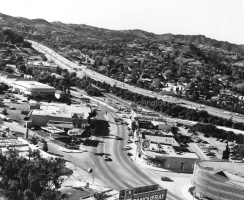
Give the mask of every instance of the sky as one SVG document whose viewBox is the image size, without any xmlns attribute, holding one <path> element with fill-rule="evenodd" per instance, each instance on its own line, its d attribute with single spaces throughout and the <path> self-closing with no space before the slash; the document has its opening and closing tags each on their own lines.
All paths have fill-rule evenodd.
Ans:
<svg viewBox="0 0 244 200">
<path fill-rule="evenodd" d="M 0 13 L 6 14 L 16 17 L 23 17 L 31 19 L 40 18 L 44 19 L 50 22 L 55 21 L 60 21 L 64 23 L 84 24 L 101 28 L 105 28 L 115 30 L 139 29 L 158 34 L 163 34 L 167 33 L 187 35 L 201 35 L 222 41 L 226 41 L 237 44 L 244 44 L 244 0 L 0 0 Z"/>
</svg>

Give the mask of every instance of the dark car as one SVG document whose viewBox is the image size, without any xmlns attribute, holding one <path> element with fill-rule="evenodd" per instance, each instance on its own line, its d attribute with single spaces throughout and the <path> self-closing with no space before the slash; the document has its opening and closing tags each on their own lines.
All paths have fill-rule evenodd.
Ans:
<svg viewBox="0 0 244 200">
<path fill-rule="evenodd" d="M 133 154 L 129 152 L 126 154 L 129 156 L 133 156 Z"/>
<path fill-rule="evenodd" d="M 116 140 L 122 140 L 122 138 L 118 136 L 116 136 Z"/>
<path fill-rule="evenodd" d="M 161 177 L 161 180 L 164 181 L 168 181 L 172 182 L 173 180 L 171 178 L 167 177 Z"/>
<path fill-rule="evenodd" d="M 129 133 L 128 136 L 133 136 L 133 133 Z"/>
</svg>

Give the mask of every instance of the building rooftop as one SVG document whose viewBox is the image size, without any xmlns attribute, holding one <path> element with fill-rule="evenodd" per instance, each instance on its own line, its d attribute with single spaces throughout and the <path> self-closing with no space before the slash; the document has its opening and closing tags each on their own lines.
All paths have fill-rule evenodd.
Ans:
<svg viewBox="0 0 244 200">
<path fill-rule="evenodd" d="M 198 165 L 199 166 L 209 171 L 211 171 L 214 173 L 222 172 L 226 175 L 229 180 L 229 183 L 235 184 L 240 186 L 244 187 L 244 170 L 243 172 L 244 167 L 244 163 L 239 163 L 215 161 L 201 161 L 197 162 Z"/>
<path fill-rule="evenodd" d="M 15 85 L 22 86 L 26 88 L 33 89 L 52 89 L 56 90 L 56 89 L 50 86 L 39 82 L 33 81 L 18 81 L 14 83 Z"/>
<path fill-rule="evenodd" d="M 150 143 L 150 146 L 148 150 L 145 151 L 148 153 L 146 154 L 155 158 L 160 157 L 171 157 L 186 158 L 199 159 L 199 157 L 195 153 L 188 151 L 190 152 L 179 152 L 175 151 L 174 147 L 170 145 L 166 145 L 162 144 L 159 145 L 155 143 Z"/>
<path fill-rule="evenodd" d="M 141 133 L 147 134 L 151 134 L 153 136 L 164 137 L 162 136 L 174 137 L 174 136 L 171 131 L 162 130 L 154 129 L 141 129 Z"/>
<path fill-rule="evenodd" d="M 83 104 L 79 105 L 72 105 L 68 106 L 67 104 L 59 104 L 52 103 L 48 104 L 43 104 L 40 106 L 40 110 L 35 109 L 34 111 L 33 109 L 32 115 L 46 115 L 60 117 L 66 117 L 71 118 L 75 112 L 78 116 L 82 116 L 86 120 L 89 115 L 89 114 L 91 111 L 91 109 Z"/>
<path fill-rule="evenodd" d="M 38 61 L 31 61 L 27 62 L 28 65 L 43 66 L 49 67 L 54 66 L 52 67 L 57 67 L 57 65 L 56 64 L 45 61 L 41 61 L 37 60 Z"/>
</svg>

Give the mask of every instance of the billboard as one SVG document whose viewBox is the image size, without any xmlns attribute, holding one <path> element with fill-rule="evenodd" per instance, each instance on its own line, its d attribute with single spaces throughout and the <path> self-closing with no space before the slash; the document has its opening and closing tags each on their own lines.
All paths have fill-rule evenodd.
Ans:
<svg viewBox="0 0 244 200">
<path fill-rule="evenodd" d="M 69 130 L 67 134 L 70 136 L 77 135 L 81 135 L 83 130 L 84 129 L 73 129 Z"/>
<path fill-rule="evenodd" d="M 166 200 L 167 189 L 163 189 L 154 191 L 151 191 L 140 193 L 135 194 L 135 192 L 132 188 L 132 190 L 125 190 L 122 196 L 120 192 L 120 196 L 119 199 L 122 200 Z"/>
<path fill-rule="evenodd" d="M 157 183 L 156 185 L 152 185 L 140 187 L 134 188 L 133 189 L 121 190 L 119 193 L 119 200 L 166 200 L 167 189 L 162 189 L 158 190 L 159 186 Z"/>
<path fill-rule="evenodd" d="M 159 190 L 148 192 L 136 194 L 134 194 L 132 200 L 166 200 L 166 195 L 167 191 L 166 189 L 163 189 Z"/>
</svg>

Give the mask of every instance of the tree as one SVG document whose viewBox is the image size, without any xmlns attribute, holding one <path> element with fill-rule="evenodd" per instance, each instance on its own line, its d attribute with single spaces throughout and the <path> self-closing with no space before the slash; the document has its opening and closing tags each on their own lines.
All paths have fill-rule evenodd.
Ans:
<svg viewBox="0 0 244 200">
<path fill-rule="evenodd" d="M 26 66 L 22 64 L 17 68 L 22 72 L 25 73 L 26 71 Z"/>
<path fill-rule="evenodd" d="M 226 148 L 227 149 L 223 151 L 222 159 L 228 160 L 229 158 L 229 156 L 230 152 L 229 147 L 227 142 Z"/>
<path fill-rule="evenodd" d="M 32 138 L 30 140 L 31 143 L 35 145 L 39 144 L 38 143 L 38 138 L 36 136 L 32 136 Z"/>
<path fill-rule="evenodd" d="M 61 186 L 64 180 L 63 176 L 70 176 L 73 172 L 65 167 L 65 160 L 58 158 L 47 160 L 41 157 L 36 157 L 35 162 L 30 161 L 25 158 L 24 157 L 20 158 L 16 156 L 12 157 L 1 155 L 0 156 L 1 180 L 0 184 L 0 188 L 3 193 L 7 199 L 12 200 L 32 200 L 36 199 L 49 200 L 49 199 L 58 200 L 67 199 L 67 195 L 63 194 L 59 191 L 57 191 Z"/>
<path fill-rule="evenodd" d="M 30 68 L 29 67 L 26 71 L 26 72 L 28 75 L 32 75 L 33 70 Z"/>
<path fill-rule="evenodd" d="M 4 70 L 5 71 L 9 73 L 13 73 L 15 71 L 10 67 L 5 67 Z"/>
<path fill-rule="evenodd" d="M 48 152 L 48 146 L 47 142 L 44 142 L 43 145 L 43 151 Z"/>
<path fill-rule="evenodd" d="M 76 77 L 77 73 L 76 75 L 76 72 L 73 72 L 69 74 L 69 78 L 72 79 L 70 78 Z"/>
<path fill-rule="evenodd" d="M 173 74 L 171 70 L 166 70 L 164 73 L 165 77 L 169 80 L 173 78 Z"/>
</svg>

